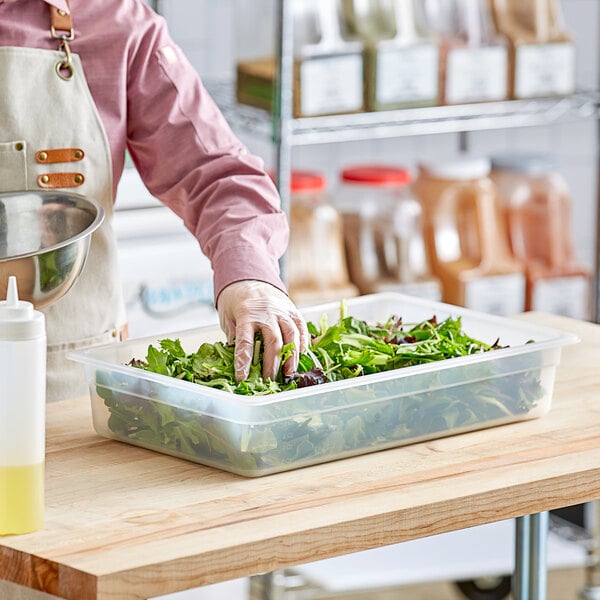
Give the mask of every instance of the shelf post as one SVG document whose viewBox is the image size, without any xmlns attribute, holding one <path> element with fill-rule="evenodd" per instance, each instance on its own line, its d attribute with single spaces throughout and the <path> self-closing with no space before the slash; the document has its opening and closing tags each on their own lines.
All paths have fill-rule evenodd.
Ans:
<svg viewBox="0 0 600 600">
<path fill-rule="evenodd" d="M 276 93 L 273 114 L 273 136 L 276 150 L 275 161 L 275 176 L 281 200 L 282 208 L 289 218 L 290 210 L 290 190 L 291 170 L 293 99 L 294 89 L 293 20 L 291 4 L 290 0 L 276 0 L 277 6 L 276 24 L 277 22 L 276 43 L 277 55 L 279 59 L 277 70 Z M 285 255 L 280 262 L 282 280 L 286 281 L 286 270 Z"/>
</svg>

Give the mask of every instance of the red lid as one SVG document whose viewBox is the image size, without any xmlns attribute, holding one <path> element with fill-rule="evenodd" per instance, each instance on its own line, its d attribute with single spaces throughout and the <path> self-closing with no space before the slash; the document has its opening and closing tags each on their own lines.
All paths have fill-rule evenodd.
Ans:
<svg viewBox="0 0 600 600">
<path fill-rule="evenodd" d="M 322 191 L 326 188 L 327 182 L 325 176 L 317 172 L 298 170 L 292 170 L 290 178 L 290 187 L 291 193 L 306 192 L 318 192 Z M 269 172 L 271 179 L 275 180 L 275 175 L 273 172 Z"/>
<path fill-rule="evenodd" d="M 317 172 L 303 171 L 299 171 L 293 170 L 291 174 L 291 193 L 302 192 L 316 192 L 323 191 L 326 187 L 327 182 L 325 176 Z"/>
<path fill-rule="evenodd" d="M 379 165 L 359 165 L 344 169 L 341 173 L 341 177 L 342 181 L 367 185 L 378 186 L 408 185 L 411 180 L 411 174 L 409 170 L 404 168 Z"/>
</svg>

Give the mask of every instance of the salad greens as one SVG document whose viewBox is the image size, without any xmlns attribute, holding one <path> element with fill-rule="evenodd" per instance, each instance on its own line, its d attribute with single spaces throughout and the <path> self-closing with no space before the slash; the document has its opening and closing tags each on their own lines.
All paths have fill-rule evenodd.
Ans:
<svg viewBox="0 0 600 600">
<path fill-rule="evenodd" d="M 317 325 L 309 321 L 308 326 L 312 341 L 309 349 L 301 353 L 297 372 L 290 377 L 284 376 L 281 367 L 275 380 L 264 380 L 261 374 L 262 364 L 262 341 L 260 334 L 256 335 L 254 358 L 248 378 L 240 383 L 235 380 L 233 362 L 234 344 L 214 343 L 203 343 L 196 352 L 189 354 L 184 351 L 179 339 L 160 339 L 159 348 L 150 345 L 145 360 L 133 359 L 129 365 L 153 372 L 243 395 L 263 395 L 395 369 L 488 351 L 500 347 L 497 340 L 494 345 L 488 345 L 465 334 L 462 330 L 461 319 L 449 317 L 439 324 L 436 317 L 411 325 L 405 325 L 400 317 L 392 316 L 385 322 L 372 325 L 351 316 L 346 316 L 343 306 L 339 322 L 330 325 L 325 314 Z M 290 355 L 292 348 L 289 344 L 282 349 L 282 365 Z"/>
<path fill-rule="evenodd" d="M 301 355 L 297 372 L 286 378 L 281 370 L 274 381 L 261 378 L 261 338 L 256 336 L 255 359 L 247 381 L 235 382 L 233 367 L 233 345 L 204 343 L 194 353 L 186 353 L 178 339 L 161 339 L 159 347 L 149 346 L 145 360 L 133 359 L 129 364 L 141 369 L 242 395 L 262 396 L 313 385 L 317 386 L 312 394 L 258 405 L 235 403 L 233 409 L 211 397 L 117 372 L 98 371 L 96 375 L 97 392 L 109 410 L 109 436 L 244 475 L 260 475 L 500 423 L 512 421 L 531 411 L 543 394 L 538 361 L 520 356 L 494 361 L 477 361 L 450 368 L 414 372 L 410 377 L 372 382 L 365 375 L 500 349 L 498 341 L 490 345 L 468 336 L 462 329 L 461 318 L 447 318 L 439 323 L 435 316 L 420 323 L 406 324 L 393 315 L 383 323 L 369 324 L 346 314 L 344 304 L 338 321 L 330 325 L 325 315 L 318 323 L 308 323 L 313 344 Z M 341 388 L 318 385 L 356 377 L 356 385 Z M 282 350 L 282 364 L 289 355 L 291 346 Z"/>
</svg>

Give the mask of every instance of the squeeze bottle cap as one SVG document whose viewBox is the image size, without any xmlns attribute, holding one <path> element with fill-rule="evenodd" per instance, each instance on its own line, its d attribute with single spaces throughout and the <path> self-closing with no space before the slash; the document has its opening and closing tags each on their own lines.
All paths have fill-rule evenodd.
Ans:
<svg viewBox="0 0 600 600">
<path fill-rule="evenodd" d="M 15 276 L 9 276 L 6 300 L 0 301 L 0 340 L 9 340 L 32 339 L 41 335 L 45 335 L 45 319 L 43 314 L 35 310 L 31 302 L 20 300 L 18 294 L 17 281 Z"/>
</svg>

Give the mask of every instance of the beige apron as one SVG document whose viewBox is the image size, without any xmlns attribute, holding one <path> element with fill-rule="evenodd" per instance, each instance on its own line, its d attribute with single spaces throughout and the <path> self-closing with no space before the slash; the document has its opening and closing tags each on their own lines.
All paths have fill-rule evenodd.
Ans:
<svg viewBox="0 0 600 600">
<path fill-rule="evenodd" d="M 92 197 L 100 203 L 106 212 L 105 222 L 93 235 L 89 255 L 81 277 L 64 297 L 43 310 L 47 319 L 48 353 L 47 400 L 52 401 L 88 394 L 88 390 L 82 365 L 66 358 L 66 353 L 72 349 L 117 340 L 125 320 L 117 262 L 116 245 L 111 226 L 111 217 L 113 212 L 111 155 L 106 134 L 88 87 L 79 57 L 68 53 L 72 71 L 58 70 L 56 65 L 67 60 L 65 48 L 56 51 L 15 47 L 0 47 L 0 78 L 4 92 L 0 96 L 0 191 L 40 190 L 45 188 L 66 190 Z M 65 42 L 57 39 L 57 47 Z"/>
</svg>

